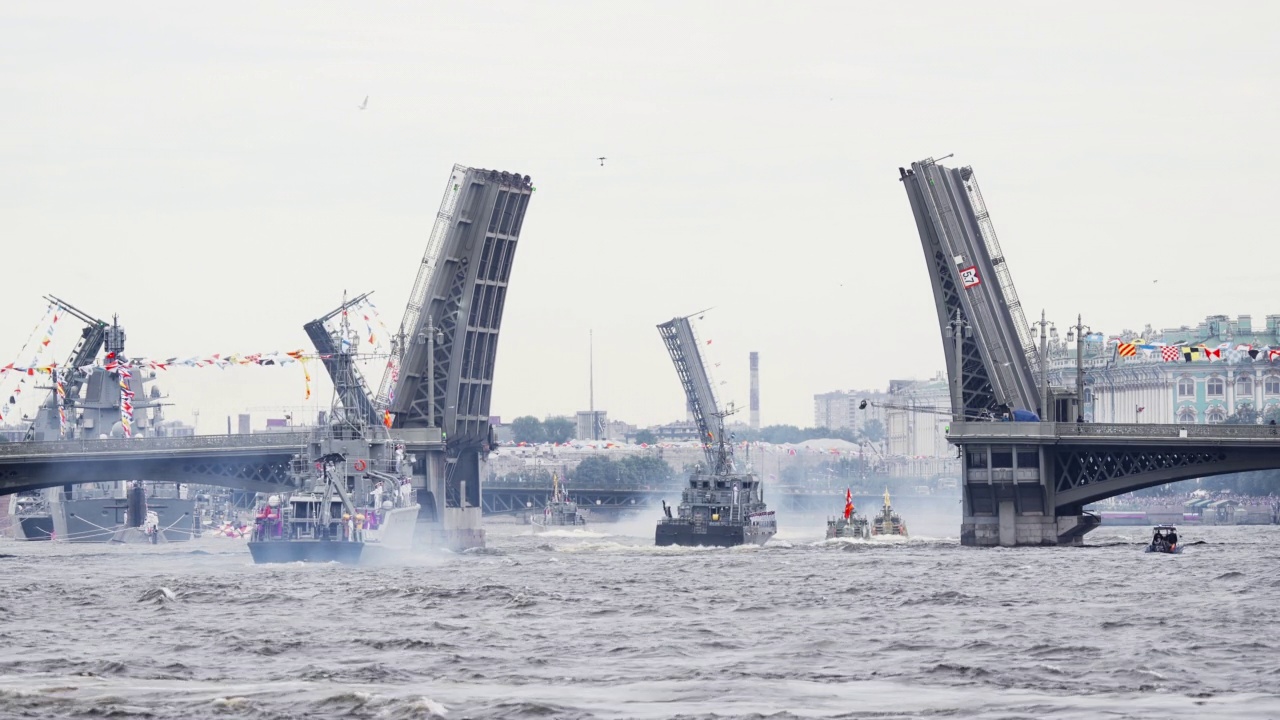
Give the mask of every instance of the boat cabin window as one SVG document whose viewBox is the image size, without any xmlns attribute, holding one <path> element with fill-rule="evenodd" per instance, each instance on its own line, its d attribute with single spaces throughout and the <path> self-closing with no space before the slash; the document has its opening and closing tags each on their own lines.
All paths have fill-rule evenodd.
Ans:
<svg viewBox="0 0 1280 720">
<path fill-rule="evenodd" d="M 716 481 L 716 485 L 717 489 L 726 489 L 727 485 L 728 484 L 724 481 Z"/>
<path fill-rule="evenodd" d="M 752 488 L 754 483 L 750 481 L 744 481 L 742 484 L 742 488 L 745 490 L 751 489 Z"/>
<path fill-rule="evenodd" d="M 984 449 L 967 452 L 967 467 L 974 469 L 983 469 L 987 468 L 987 455 L 984 447 Z"/>
</svg>

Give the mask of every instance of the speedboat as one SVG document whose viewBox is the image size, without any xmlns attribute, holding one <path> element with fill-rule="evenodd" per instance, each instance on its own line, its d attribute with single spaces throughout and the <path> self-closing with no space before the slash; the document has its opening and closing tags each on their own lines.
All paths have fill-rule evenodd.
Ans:
<svg viewBox="0 0 1280 720">
<path fill-rule="evenodd" d="M 1153 540 L 1145 547 L 1145 552 L 1155 552 L 1171 554 L 1179 554 L 1183 552 L 1183 547 L 1178 541 L 1175 527 L 1171 525 L 1157 525 L 1154 530 Z"/>
</svg>

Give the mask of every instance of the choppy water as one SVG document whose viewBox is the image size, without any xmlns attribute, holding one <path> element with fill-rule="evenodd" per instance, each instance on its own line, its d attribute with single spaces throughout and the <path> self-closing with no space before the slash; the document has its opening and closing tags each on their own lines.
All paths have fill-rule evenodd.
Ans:
<svg viewBox="0 0 1280 720">
<path fill-rule="evenodd" d="M 786 529 L 765 548 L 705 549 L 653 548 L 651 521 L 535 536 L 522 526 L 492 526 L 488 550 L 473 554 L 420 557 L 381 567 L 253 566 L 243 542 L 211 538 L 156 548 L 0 542 L 0 701 L 0 717 L 295 718 L 631 718 L 790 717 L 1131 718 L 1280 716 L 1280 640 L 1275 631 L 1280 605 L 1280 528 L 1185 528 L 1184 541 L 1206 540 L 1177 557 L 1142 554 L 1146 528 L 1101 529 L 1084 549 L 969 549 L 945 538 L 890 542 L 821 541 L 821 518 L 808 527 Z"/>
</svg>

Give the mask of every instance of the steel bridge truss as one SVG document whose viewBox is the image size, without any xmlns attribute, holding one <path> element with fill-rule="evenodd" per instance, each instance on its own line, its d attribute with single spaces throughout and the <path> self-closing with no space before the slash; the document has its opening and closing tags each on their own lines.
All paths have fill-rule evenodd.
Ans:
<svg viewBox="0 0 1280 720">
<path fill-rule="evenodd" d="M 1036 382 L 1042 366 L 984 201 L 971 168 L 944 168 L 931 159 L 912 164 L 912 170 L 899 169 L 908 194 L 931 278 L 949 376 L 954 380 L 956 364 L 954 341 L 946 333 L 957 321 L 972 332 L 961 344 L 963 376 L 962 400 L 964 417 L 973 418 L 996 415 L 1010 408 L 1035 408 L 1040 405 Z"/>
<path fill-rule="evenodd" d="M 1048 453 L 1056 495 L 1056 504 L 1061 512 L 1078 512 L 1085 504 L 1132 491 L 1178 481 L 1215 475 L 1280 467 L 1280 451 L 1274 449 L 1204 445 L 1181 448 L 1136 445 L 1125 447 L 1108 446 L 1055 448 Z"/>
<path fill-rule="evenodd" d="M 412 297 L 406 313 L 400 373 L 391 404 L 395 428 L 442 428 L 445 442 L 445 507 L 480 506 L 482 465 L 491 445 L 489 414 L 498 338 L 515 251 L 533 187 L 528 176 L 490 170 L 455 168 L 438 221 L 432 242 L 440 245 L 438 251 L 430 246 L 423 267 L 430 267 L 429 279 L 422 283 L 421 297 Z"/>
</svg>

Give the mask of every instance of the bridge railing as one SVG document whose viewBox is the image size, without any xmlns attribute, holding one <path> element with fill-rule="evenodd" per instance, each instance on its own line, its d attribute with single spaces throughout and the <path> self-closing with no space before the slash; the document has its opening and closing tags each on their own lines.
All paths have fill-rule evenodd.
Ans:
<svg viewBox="0 0 1280 720">
<path fill-rule="evenodd" d="M 1092 423 L 1008 422 L 952 423 L 947 438 L 953 442 L 974 438 L 1001 438 L 1035 440 L 1045 440 L 1057 438 L 1108 439 L 1195 439 L 1200 441 L 1254 439 L 1259 440 L 1280 440 L 1280 426 L 1268 425 Z"/>
<path fill-rule="evenodd" d="M 265 433 L 252 435 L 204 435 L 177 437 L 120 438 L 0 443 L 0 458 L 9 457 L 48 456 L 120 452 L 141 453 L 212 449 L 270 449 L 295 447 L 304 448 L 310 439 L 309 433 Z"/>
</svg>

